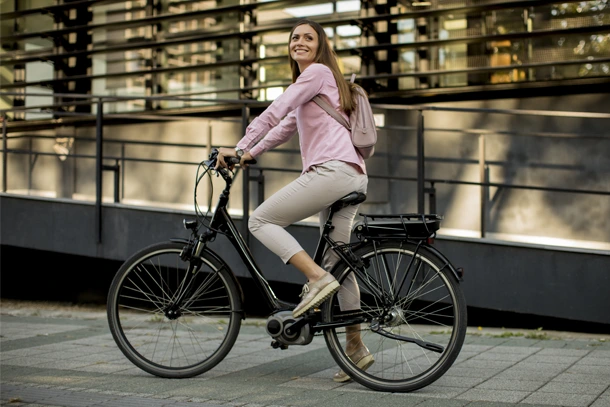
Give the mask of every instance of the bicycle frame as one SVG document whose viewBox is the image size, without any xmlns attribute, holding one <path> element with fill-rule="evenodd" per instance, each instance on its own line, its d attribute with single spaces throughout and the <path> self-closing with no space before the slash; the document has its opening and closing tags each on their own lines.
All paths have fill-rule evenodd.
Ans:
<svg viewBox="0 0 610 407">
<path fill-rule="evenodd" d="M 247 244 L 226 208 L 228 203 L 233 179 L 226 169 L 218 170 L 225 181 L 226 185 L 220 195 L 209 226 L 206 231 L 201 234 L 195 233 L 200 244 L 193 257 L 198 256 L 205 245 L 214 239 L 219 231 L 225 235 L 229 240 L 246 266 L 257 287 L 263 294 L 268 306 L 274 311 L 288 308 L 292 309 L 296 305 L 279 299 L 270 286 Z M 317 264 L 321 264 L 323 253 L 327 246 L 334 251 L 352 268 L 353 264 L 342 251 L 339 246 L 329 235 L 332 228 L 332 218 L 335 211 L 331 208 L 317 245 L 313 259 Z"/>
<path fill-rule="evenodd" d="M 229 199 L 233 178 L 227 169 L 222 168 L 217 170 L 227 184 L 220 195 L 209 225 L 204 233 L 198 234 L 196 228 L 193 232 L 197 242 L 192 258 L 198 258 L 205 246 L 216 237 L 219 232 L 226 236 L 238 253 L 253 279 L 256 286 L 260 290 L 272 312 L 292 309 L 296 305 L 279 299 L 273 291 L 244 239 L 226 208 Z M 338 256 L 348 267 L 337 279 L 341 282 L 345 275 L 351 272 L 361 274 L 362 261 L 354 257 L 352 250 L 368 243 L 363 242 L 338 244 L 330 237 L 333 216 L 336 211 L 342 208 L 332 205 L 319 238 L 313 259 L 320 266 L 324 252 L 327 247 L 335 252 Z M 352 319 L 335 322 L 327 322 L 317 321 L 311 326 L 314 331 L 347 326 L 365 322 L 366 317 L 360 316 Z M 296 331 L 306 324 L 312 322 L 310 318 L 306 317 L 297 320 L 287 328 L 287 332 Z M 379 292 L 384 290 L 364 278 L 360 280 L 373 292 Z M 411 338 L 401 337 L 405 341 L 414 342 L 427 347 L 427 343 Z M 417 241 L 417 253 L 421 246 L 429 246 L 423 241 Z M 377 270 L 384 268 L 377 265 Z M 388 335 L 382 331 L 379 331 L 383 335 Z M 400 285 L 404 282 L 405 275 Z M 396 301 L 393 297 L 390 301 Z"/>
</svg>

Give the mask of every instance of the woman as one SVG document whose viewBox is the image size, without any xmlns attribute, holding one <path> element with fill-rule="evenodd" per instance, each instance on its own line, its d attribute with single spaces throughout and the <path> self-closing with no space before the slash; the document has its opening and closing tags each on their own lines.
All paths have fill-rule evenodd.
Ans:
<svg viewBox="0 0 610 407">
<path fill-rule="evenodd" d="M 311 99 L 319 94 L 349 121 L 349 113 L 355 108 L 349 83 L 343 77 L 325 32 L 319 23 L 303 19 L 292 28 L 289 41 L 289 53 L 293 84 L 247 127 L 245 136 L 238 142 L 235 149 L 219 148 L 218 165 L 225 167 L 224 156 L 239 156 L 241 165 L 290 139 L 298 129 L 303 167 L 302 175 L 263 202 L 251 215 L 248 226 L 252 234 L 286 263 L 294 266 L 306 276 L 308 281 L 303 288 L 302 300 L 292 312 L 295 319 L 320 304 L 337 291 L 340 305 L 343 310 L 360 309 L 360 295 L 357 283 L 351 274 L 341 287 L 329 272 L 338 258 L 330 249 L 325 254 L 322 269 L 284 228 L 319 212 L 321 225 L 326 219 L 330 205 L 350 192 L 356 191 L 366 193 L 367 181 L 365 162 L 352 144 L 349 131 Z M 368 368 L 375 360 L 360 338 L 360 325 L 347 327 L 347 354 L 362 369 Z M 334 229 L 329 236 L 336 241 L 349 242 L 352 224 L 358 207 L 349 206 L 337 212 L 333 219 Z M 351 380 L 340 370 L 333 379 L 339 382 Z"/>
</svg>

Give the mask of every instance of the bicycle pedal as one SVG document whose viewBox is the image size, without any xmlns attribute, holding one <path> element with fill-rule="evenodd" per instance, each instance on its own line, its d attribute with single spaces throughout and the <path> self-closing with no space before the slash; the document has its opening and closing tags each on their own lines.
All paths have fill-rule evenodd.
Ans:
<svg viewBox="0 0 610 407">
<path fill-rule="evenodd" d="M 275 340 L 271 342 L 272 349 L 273 348 L 275 349 L 280 348 L 281 350 L 285 350 L 288 349 L 288 345 L 287 345 Z"/>
</svg>

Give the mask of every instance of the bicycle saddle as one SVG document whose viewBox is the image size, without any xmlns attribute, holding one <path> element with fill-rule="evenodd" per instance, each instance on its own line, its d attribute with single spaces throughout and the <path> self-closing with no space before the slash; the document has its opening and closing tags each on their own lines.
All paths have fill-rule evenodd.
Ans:
<svg viewBox="0 0 610 407">
<path fill-rule="evenodd" d="M 339 210 L 350 205 L 358 205 L 366 200 L 366 194 L 354 191 L 343 197 L 331 205 L 331 210 L 334 212 Z"/>
</svg>

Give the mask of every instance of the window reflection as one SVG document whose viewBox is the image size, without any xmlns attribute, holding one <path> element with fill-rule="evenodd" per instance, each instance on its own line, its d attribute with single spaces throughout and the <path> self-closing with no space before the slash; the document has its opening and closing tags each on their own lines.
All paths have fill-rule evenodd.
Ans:
<svg viewBox="0 0 610 407">
<path fill-rule="evenodd" d="M 448 44 L 443 46 L 439 47 L 438 66 L 432 68 L 444 71 L 458 70 L 477 66 L 476 57 L 469 61 L 467 44 Z M 441 23 L 441 28 L 439 34 L 439 39 L 447 39 L 465 37 L 468 31 L 467 19 L 462 15 L 450 15 L 442 18 Z M 457 74 L 440 76 L 439 81 L 439 86 L 444 87 L 463 86 L 467 85 L 467 73 L 459 73 Z"/>
<path fill-rule="evenodd" d="M 411 48 L 402 48 L 398 50 L 399 59 L 397 64 L 398 68 L 398 73 L 411 73 L 417 71 L 417 64 L 418 62 L 415 50 Z M 397 21 L 397 29 L 398 33 L 397 38 L 397 42 L 403 44 L 405 43 L 410 44 L 416 42 L 416 36 L 415 19 L 402 19 Z M 414 77 L 400 77 L 398 81 L 398 89 L 413 89 L 418 87 L 418 80 Z"/>
<path fill-rule="evenodd" d="M 1 21 L 3 35 L 45 33 L 41 35 L 2 42 L 4 77 L 14 89 L 53 93 L 79 91 L 102 95 L 147 95 L 162 94 L 271 100 L 290 83 L 287 45 L 289 29 L 299 18 L 312 18 L 322 23 L 339 58 L 340 67 L 345 75 L 380 76 L 369 83 L 382 92 L 399 92 L 403 90 L 487 85 L 593 77 L 597 78 L 610 76 L 610 63 L 597 60 L 610 58 L 610 34 L 593 28 L 610 24 L 607 1 L 559 2 L 530 7 L 467 11 L 455 9 L 474 5 L 469 1 L 404 2 L 392 7 L 370 7 L 358 0 L 289 2 L 242 0 L 162 0 L 152 3 L 146 0 L 132 0 L 120 2 L 95 2 L 85 10 L 92 15 L 66 25 L 90 24 L 94 29 L 55 38 L 49 33 L 66 27 L 49 13 L 28 14 Z M 197 102 L 175 101 L 164 105 L 160 102 L 122 104 L 120 109 L 137 110 L 179 106 L 197 106 Z M 37 0 L 20 3 L 19 9 L 59 5 L 55 0 Z M 364 23 L 359 18 L 389 12 L 397 17 Z M 67 52 L 84 52 L 82 57 L 57 57 Z M 3 2 L 3 13 L 15 8 L 15 2 Z M 21 98 L 19 102 L 30 106 L 34 99 Z M 588 32 L 568 32 L 582 27 L 591 28 Z M 65 14 L 72 20 L 78 14 L 73 10 Z M 418 17 L 399 13 L 424 12 Z M 62 80 L 71 76 L 79 77 L 78 81 Z M 19 58 L 34 58 L 20 64 Z M 431 14 L 424 13 L 434 9 L 440 12 Z M 83 36 L 91 41 L 82 43 Z"/>
</svg>

